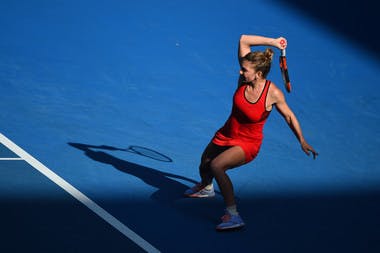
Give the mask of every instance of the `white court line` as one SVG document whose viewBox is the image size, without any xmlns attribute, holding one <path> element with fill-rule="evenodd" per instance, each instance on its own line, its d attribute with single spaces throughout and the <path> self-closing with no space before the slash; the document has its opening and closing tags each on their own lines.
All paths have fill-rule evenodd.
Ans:
<svg viewBox="0 0 380 253">
<path fill-rule="evenodd" d="M 24 160 L 21 158 L 0 158 L 0 161 L 4 161 L 13 160 Z"/>
<path fill-rule="evenodd" d="M 156 253 L 160 251 L 153 246 L 130 229 L 114 217 L 101 207 L 63 179 L 56 174 L 44 165 L 14 143 L 2 134 L 0 132 L 0 143 L 4 144 L 8 148 L 36 169 L 71 195 L 76 199 L 82 203 L 107 222 L 119 231 L 146 251 L 150 253 Z"/>
</svg>

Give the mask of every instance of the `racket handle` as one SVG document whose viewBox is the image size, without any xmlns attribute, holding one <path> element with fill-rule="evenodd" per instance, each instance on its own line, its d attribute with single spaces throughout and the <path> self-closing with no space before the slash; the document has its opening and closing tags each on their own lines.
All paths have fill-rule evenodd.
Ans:
<svg viewBox="0 0 380 253">
<path fill-rule="evenodd" d="M 283 49 L 281 51 L 281 56 L 285 57 L 286 55 L 286 51 L 287 50 Z"/>
</svg>

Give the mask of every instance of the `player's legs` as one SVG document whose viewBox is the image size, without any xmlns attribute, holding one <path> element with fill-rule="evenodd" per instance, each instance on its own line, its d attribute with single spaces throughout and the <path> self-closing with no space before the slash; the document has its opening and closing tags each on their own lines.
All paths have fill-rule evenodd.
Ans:
<svg viewBox="0 0 380 253">
<path fill-rule="evenodd" d="M 229 177 L 226 172 L 227 170 L 243 165 L 245 162 L 245 154 L 243 150 L 240 146 L 233 146 L 218 154 L 215 158 L 210 161 L 209 167 L 213 175 L 217 182 L 222 194 L 224 198 L 224 201 L 227 207 L 236 205 L 235 204 L 234 192 L 232 183 Z"/>
<path fill-rule="evenodd" d="M 233 187 L 229 177 L 226 173 L 227 170 L 241 165 L 245 163 L 245 154 L 242 148 L 238 146 L 219 146 L 211 142 L 210 142 L 206 148 L 202 155 L 199 171 L 201 179 L 200 183 L 189 189 L 185 193 L 186 196 L 193 197 L 211 197 L 215 195 L 212 185 L 212 180 L 215 178 L 223 196 L 227 207 L 235 205 Z"/>
<path fill-rule="evenodd" d="M 226 173 L 227 170 L 243 165 L 246 161 L 246 155 L 241 146 L 224 147 L 211 143 L 206 148 L 202 155 L 201 163 L 199 167 L 200 176 L 202 180 L 201 183 L 189 189 L 185 193 L 185 195 L 191 197 L 211 197 L 215 195 L 212 183 L 213 178 L 215 178 L 223 196 L 226 207 L 225 214 L 222 218 L 222 222 L 215 228 L 220 231 L 240 228 L 245 225 L 237 210 L 235 202 L 233 187 L 230 179 Z"/>
<path fill-rule="evenodd" d="M 210 167 L 210 164 L 213 159 L 221 153 L 225 151 L 229 147 L 224 147 L 213 144 L 215 143 L 210 142 L 204 151 L 201 157 L 201 161 L 199 167 L 199 173 L 201 178 L 201 182 L 186 190 L 184 193 L 185 196 L 193 198 L 201 198 L 214 197 L 215 195 L 214 188 L 212 182 L 214 177 Z"/>
<path fill-rule="evenodd" d="M 234 194 L 233 186 L 229 177 L 226 173 L 227 170 L 237 167 L 244 164 L 246 159 L 245 153 L 240 146 L 234 146 L 226 150 L 213 159 L 210 164 L 210 168 L 217 182 L 223 196 L 226 207 L 225 214 L 222 218 L 222 222 L 215 227 L 219 231 L 223 231 L 233 229 L 237 229 L 243 227 L 245 224 L 238 212 L 235 201 Z"/>
</svg>

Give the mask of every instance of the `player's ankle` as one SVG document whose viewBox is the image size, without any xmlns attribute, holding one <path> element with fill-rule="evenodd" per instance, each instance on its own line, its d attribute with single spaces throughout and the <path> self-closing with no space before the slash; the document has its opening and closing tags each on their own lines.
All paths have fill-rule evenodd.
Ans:
<svg viewBox="0 0 380 253">
<path fill-rule="evenodd" d="M 229 205 L 231 206 L 227 206 L 226 209 L 227 210 L 229 214 L 233 215 L 237 215 L 239 214 L 237 210 L 237 206 L 235 205 Z"/>
</svg>

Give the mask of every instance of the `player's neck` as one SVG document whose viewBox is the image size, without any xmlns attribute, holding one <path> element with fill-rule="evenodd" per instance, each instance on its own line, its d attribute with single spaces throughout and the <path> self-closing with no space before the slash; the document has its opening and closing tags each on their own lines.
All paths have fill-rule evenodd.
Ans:
<svg viewBox="0 0 380 253">
<path fill-rule="evenodd" d="M 256 80 L 255 80 L 251 82 L 250 83 L 249 85 L 254 89 L 260 89 L 265 85 L 266 79 L 258 79 Z"/>
</svg>

